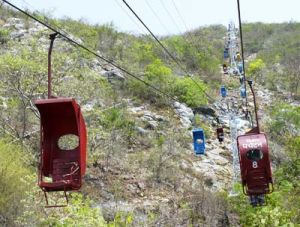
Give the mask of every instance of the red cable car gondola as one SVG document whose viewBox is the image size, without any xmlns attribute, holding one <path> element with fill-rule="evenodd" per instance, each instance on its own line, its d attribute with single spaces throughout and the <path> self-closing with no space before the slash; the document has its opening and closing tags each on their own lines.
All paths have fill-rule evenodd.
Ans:
<svg viewBox="0 0 300 227">
<path fill-rule="evenodd" d="M 69 202 L 65 191 L 72 191 L 80 189 L 82 182 L 82 177 L 84 176 L 86 168 L 86 153 L 87 139 L 85 122 L 79 106 L 73 98 L 56 98 L 51 96 L 51 55 L 53 44 L 56 34 L 50 35 L 51 41 L 48 56 L 48 99 L 38 100 L 34 102 L 39 111 L 41 119 L 41 153 L 39 171 L 39 177 L 38 182 L 39 186 L 43 191 L 46 199 L 47 207 L 57 207 L 57 205 L 53 206 L 48 206 L 47 192 L 56 191 L 63 191 L 67 202 Z M 60 139 L 71 135 L 76 138 L 78 143 L 69 150 L 59 146 Z"/>
<path fill-rule="evenodd" d="M 218 127 L 216 131 L 217 133 L 217 137 L 219 142 L 222 143 L 224 140 L 224 132 L 223 127 L 219 127 L 219 129 Z"/>
<path fill-rule="evenodd" d="M 260 132 L 257 111 L 255 96 L 252 86 L 252 81 L 248 81 L 251 91 L 253 95 L 257 126 L 248 132 L 244 135 L 238 136 L 237 141 L 237 145 L 239 153 L 240 164 L 243 192 L 250 197 L 252 206 L 256 206 L 258 204 L 262 205 L 264 202 L 263 198 L 265 194 L 273 193 L 273 185 L 271 169 L 267 139 L 265 134 Z"/>
<path fill-rule="evenodd" d="M 271 193 L 273 189 L 272 184 L 272 177 L 269 156 L 268 146 L 267 139 L 264 133 L 253 132 L 253 129 L 251 131 L 237 138 L 237 143 L 239 151 L 240 160 L 241 174 L 243 189 L 244 193 L 249 196 L 254 195 L 259 195 Z"/>
</svg>

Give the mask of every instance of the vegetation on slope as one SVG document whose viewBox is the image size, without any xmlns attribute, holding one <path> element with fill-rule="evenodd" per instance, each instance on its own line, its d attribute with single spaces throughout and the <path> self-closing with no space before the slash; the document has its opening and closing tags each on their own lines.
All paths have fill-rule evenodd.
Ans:
<svg viewBox="0 0 300 227">
<path fill-rule="evenodd" d="M 190 155 L 185 153 L 189 148 L 190 138 L 186 136 L 184 130 L 178 128 L 178 121 L 170 112 L 169 102 L 147 87 L 137 81 L 127 78 L 124 83 L 112 85 L 97 71 L 91 55 L 66 44 L 58 38 L 55 44 L 55 50 L 53 54 L 53 83 L 54 95 L 75 97 L 83 107 L 92 105 L 92 109 L 83 110 L 88 127 L 89 151 L 87 184 L 82 189 L 83 195 L 74 193 L 69 207 L 51 211 L 43 209 L 41 205 L 42 195 L 38 195 L 34 170 L 38 167 L 39 127 L 38 115 L 32 101 L 36 99 L 46 97 L 46 65 L 48 42 L 41 41 L 49 32 L 40 32 L 25 40 L 11 39 L 12 28 L 0 28 L 0 70 L 1 74 L 0 89 L 0 165 L 1 178 L 0 225 L 39 226 L 47 225 L 56 226 L 84 225 L 89 226 L 164 225 L 197 224 L 217 225 L 235 225 L 232 209 L 239 214 L 241 224 L 247 226 L 259 226 L 282 225 L 290 223 L 299 223 L 299 125 L 299 107 L 277 104 L 270 111 L 271 120 L 268 128 L 271 139 L 278 142 L 284 150 L 285 158 L 281 158 L 275 173 L 276 192 L 269 196 L 267 207 L 251 208 L 245 196 L 232 197 L 227 204 L 222 195 L 214 195 L 206 190 L 206 183 L 202 176 L 195 176 L 196 182 L 190 176 L 190 169 L 184 169 L 178 164 L 183 158 L 192 163 Z M 188 76 L 157 47 L 149 36 L 135 36 L 119 32 L 111 25 L 100 25 L 94 26 L 66 18 L 62 20 L 48 19 L 51 23 L 58 27 L 62 27 L 93 49 L 127 68 L 144 80 L 192 107 L 206 104 L 207 100 Z M 276 91 L 290 91 L 294 98 L 298 97 L 299 70 L 296 66 L 299 61 L 299 24 L 294 23 L 286 24 L 245 24 L 245 49 L 248 55 L 257 54 L 256 58 L 249 62 L 249 75 L 259 82 Z M 162 41 L 193 76 L 202 89 L 213 94 L 219 86 L 218 65 L 222 59 L 223 38 L 226 28 L 221 26 L 210 26 L 190 32 L 193 40 L 186 34 L 179 36 L 163 37 Z M 139 198 L 172 196 L 170 204 L 148 204 L 151 208 L 136 213 L 130 212 L 115 212 L 103 214 L 95 207 L 96 201 L 127 201 L 137 199 L 137 193 Z M 146 135 L 135 130 L 139 127 L 152 127 L 139 120 L 128 111 L 128 99 L 135 106 L 153 104 L 151 108 L 165 116 L 160 126 Z M 0 25 L 4 24 L 9 17 L 24 17 L 21 15 L 0 6 Z M 24 18 L 27 29 L 32 25 L 28 18 Z M 135 192 L 129 188 L 136 182 Z M 103 67 L 110 67 L 99 61 Z M 40 18 L 46 18 L 37 13 Z"/>
<path fill-rule="evenodd" d="M 299 191 L 300 161 L 300 157 L 299 153 L 300 149 L 300 138 L 299 134 L 300 122 L 300 107 L 291 106 L 286 104 L 281 104 L 279 103 L 270 109 L 270 115 L 272 119 L 269 123 L 268 130 L 269 140 L 278 142 L 281 146 L 283 156 L 279 159 L 281 163 L 274 171 L 274 183 L 275 191 L 271 194 L 267 196 L 266 202 L 266 206 L 260 207 L 251 207 L 251 206 L 241 191 L 243 189 L 239 188 L 240 196 L 229 198 L 230 203 L 233 204 L 233 208 L 240 214 L 240 221 L 243 226 L 279 226 L 288 225 L 293 226 L 295 224 L 300 222 L 300 202 Z"/>
<path fill-rule="evenodd" d="M 246 24 L 243 26 L 245 45 L 246 57 L 256 53 L 256 62 L 251 62 L 250 61 L 249 69 L 255 64 L 260 63 L 259 70 L 249 71 L 250 75 L 254 77 L 257 82 L 278 93 L 287 92 L 295 99 L 299 99 L 300 91 L 299 87 L 300 79 L 299 69 L 300 55 L 299 56 L 300 48 L 300 23 L 290 22 L 291 23 L 275 24 L 261 24 L 263 23 Z M 261 62 L 257 62 L 259 58 Z"/>
</svg>

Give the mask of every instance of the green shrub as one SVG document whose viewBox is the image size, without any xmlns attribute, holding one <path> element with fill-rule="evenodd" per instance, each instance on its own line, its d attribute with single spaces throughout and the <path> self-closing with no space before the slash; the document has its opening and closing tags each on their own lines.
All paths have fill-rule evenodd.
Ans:
<svg viewBox="0 0 300 227">
<path fill-rule="evenodd" d="M 196 107 L 207 103 L 207 98 L 203 93 L 207 88 L 203 82 L 199 79 L 195 78 L 192 79 L 188 77 L 180 77 L 173 75 L 171 69 L 163 65 L 160 59 L 156 59 L 153 63 L 149 64 L 146 68 L 145 74 L 143 80 L 155 87 L 161 91 L 173 97 L 178 97 L 179 101 L 185 103 L 191 107 Z M 143 99 L 149 100 L 151 102 L 158 104 L 162 104 L 166 103 L 166 97 L 149 87 L 138 81 L 130 81 L 129 86 L 130 90 L 136 95 Z"/>
<path fill-rule="evenodd" d="M 95 207 L 92 207 L 92 201 L 88 198 L 84 198 L 82 194 L 76 193 L 69 194 L 69 201 L 68 206 L 53 209 L 45 208 L 43 194 L 38 192 L 41 190 L 36 186 L 33 186 L 35 176 L 33 174 L 28 180 L 29 184 L 31 184 L 31 190 L 26 192 L 26 198 L 20 202 L 27 208 L 24 213 L 17 218 L 16 223 L 21 226 L 53 226 L 57 227 L 72 226 L 84 226 L 91 227 L 96 226 L 103 227 L 107 226 L 99 208 Z M 65 204 L 64 198 L 60 200 L 58 196 L 58 192 L 49 194 L 49 199 L 50 203 L 54 205 L 54 200 L 59 201 L 58 204 Z"/>
<path fill-rule="evenodd" d="M 172 87 L 176 78 L 170 73 L 172 73 L 171 69 L 165 66 L 160 59 L 155 59 L 152 63 L 146 66 L 145 74 L 141 79 L 150 84 L 157 89 L 165 93 L 172 95 Z M 135 80 L 130 80 L 128 85 L 131 92 L 135 95 L 142 99 L 147 100 L 158 105 L 165 103 L 165 97 L 154 89 L 147 86 L 139 81 Z"/>
<path fill-rule="evenodd" d="M 20 146 L 7 143 L 9 142 L 1 138 L 0 143 L 0 213 L 2 218 L 6 219 L 8 223 L 11 223 L 20 213 L 23 209 L 23 205 L 19 202 L 25 197 L 24 192 L 30 187 L 23 181 L 26 181 L 26 177 L 31 172 L 24 162 L 27 154 L 23 152 Z"/>
<path fill-rule="evenodd" d="M 5 29 L 0 29 L 0 43 L 2 44 L 6 43 L 9 39 L 9 34 L 10 34 L 9 30 Z"/>
<path fill-rule="evenodd" d="M 276 188 L 276 191 L 271 194 L 267 196 L 265 206 L 259 207 L 253 207 L 251 206 L 248 198 L 242 192 L 241 185 L 236 185 L 235 187 L 239 194 L 237 196 L 229 197 L 229 203 L 234 210 L 239 214 L 240 224 L 243 226 L 248 226 L 253 227 L 260 226 L 264 227 L 273 226 L 292 226 L 296 223 L 294 219 L 294 216 L 298 209 L 292 209 L 284 205 L 287 196 L 292 188 L 290 184 L 285 184 L 280 187 Z"/>
<path fill-rule="evenodd" d="M 193 81 L 192 79 L 188 77 L 183 77 L 185 78 L 179 78 L 175 81 L 174 90 L 174 95 L 178 97 L 180 101 L 185 103 L 190 107 L 198 107 L 202 105 L 207 104 L 207 98 L 204 93 L 205 92 L 207 88 L 203 82 L 199 79 L 193 78 Z"/>
<path fill-rule="evenodd" d="M 276 170 L 273 178 L 275 191 L 267 197 L 265 206 L 253 208 L 239 189 L 240 193 L 237 197 L 230 197 L 230 203 L 240 216 L 240 221 L 243 226 L 293 226 L 300 221 L 300 208 L 299 189 L 300 185 L 299 181 L 300 169 L 300 157 L 299 153 L 300 147 L 300 136 L 295 135 L 295 129 L 298 130 L 300 125 L 300 111 L 299 107 L 291 106 L 284 104 L 279 104 L 274 106 L 270 112 L 272 120 L 269 123 L 269 134 L 276 142 L 281 144 L 284 151 L 287 157 Z"/>
<path fill-rule="evenodd" d="M 101 123 L 105 128 L 110 129 L 127 129 L 129 130 L 133 128 L 135 124 L 134 121 L 130 119 L 128 114 L 126 113 L 124 109 L 114 108 L 112 108 L 105 111 L 102 114 Z"/>
<path fill-rule="evenodd" d="M 269 122 L 268 127 L 269 135 L 278 142 L 285 144 L 288 142 L 287 138 L 291 136 L 291 137 L 295 137 L 299 133 L 300 123 L 300 107 L 296 106 L 292 106 L 284 103 L 277 103 L 269 110 L 271 119 Z"/>
<path fill-rule="evenodd" d="M 132 222 L 133 222 L 134 218 L 133 214 L 129 212 L 130 213 L 120 212 L 119 212 L 115 215 L 114 220 L 114 221 L 109 223 L 108 226 L 109 227 L 126 227 L 131 226 Z"/>
</svg>

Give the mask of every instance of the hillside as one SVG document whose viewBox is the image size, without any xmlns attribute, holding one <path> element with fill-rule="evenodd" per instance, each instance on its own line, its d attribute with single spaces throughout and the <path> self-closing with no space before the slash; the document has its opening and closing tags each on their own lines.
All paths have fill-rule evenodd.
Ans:
<svg viewBox="0 0 300 227">
<path fill-rule="evenodd" d="M 39 158 L 40 136 L 39 115 L 33 101 L 47 97 L 47 55 L 50 30 L 1 5 L 0 12 L 0 112 L 0 168 L 1 172 L 0 223 L 5 226 L 198 226 L 274 226 L 299 223 L 299 173 L 300 169 L 299 154 L 300 143 L 299 130 L 300 123 L 299 94 L 299 40 L 300 28 L 299 23 L 279 24 L 244 24 L 247 75 L 255 81 L 255 86 L 259 99 L 259 112 L 263 130 L 269 135 L 272 163 L 275 176 L 275 192 L 269 196 L 266 207 L 253 208 L 249 205 L 248 198 L 242 194 L 239 184 L 233 185 L 232 158 L 230 139 L 230 114 L 233 108 L 242 113 L 238 91 L 239 83 L 235 78 L 225 78 L 221 71 L 223 47 L 226 28 L 222 26 L 203 27 L 186 34 L 160 38 L 196 82 L 197 86 L 183 70 L 163 52 L 148 35 L 137 36 L 119 32 L 111 25 L 92 25 L 69 19 L 59 20 L 47 18 L 48 23 L 71 34 L 73 39 L 126 69 L 164 93 L 177 98 L 176 102 L 152 89 L 122 71 L 59 37 L 55 41 L 53 52 L 53 95 L 60 97 L 74 97 L 80 105 L 88 130 L 88 148 L 87 171 L 83 186 L 79 192 L 71 193 L 69 207 L 52 209 L 44 208 L 45 201 L 36 183 Z M 206 155 L 196 157 L 193 153 L 191 129 L 197 126 L 205 130 L 207 147 Z M 215 136 L 216 114 L 221 114 L 225 130 L 225 141 L 220 145 Z M 218 96 L 221 83 L 229 85 L 231 106 L 227 106 Z M 250 128 L 250 123 L 241 118 L 240 134 Z M 215 99 L 213 103 L 200 91 L 198 86 Z M 51 203 L 59 199 L 54 193 L 50 193 Z M 229 196 L 232 191 L 236 192 L 236 196 Z M 37 14 L 42 20 L 47 19 Z"/>
</svg>

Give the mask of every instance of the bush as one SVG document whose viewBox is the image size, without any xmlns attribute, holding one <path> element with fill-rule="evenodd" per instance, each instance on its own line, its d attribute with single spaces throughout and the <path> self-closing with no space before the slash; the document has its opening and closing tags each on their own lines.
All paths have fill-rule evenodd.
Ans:
<svg viewBox="0 0 300 227">
<path fill-rule="evenodd" d="M 6 43 L 9 39 L 9 34 L 10 34 L 9 30 L 5 29 L 0 29 L 0 43 L 2 44 Z"/>
<path fill-rule="evenodd" d="M 172 73 L 171 69 L 165 66 L 160 59 L 155 59 L 151 64 L 147 65 L 146 70 L 144 76 L 140 79 L 142 79 L 149 84 L 156 88 L 162 92 L 172 95 L 172 87 L 176 78 L 170 73 Z M 165 104 L 165 97 L 160 93 L 154 89 L 136 80 L 131 80 L 128 85 L 131 92 L 135 95 L 142 99 L 147 100 L 158 105 Z"/>
<path fill-rule="evenodd" d="M 177 78 L 176 82 L 175 83 L 175 88 L 174 95 L 178 97 L 180 101 L 186 103 L 190 108 L 197 107 L 207 104 L 207 98 L 204 93 L 205 92 L 207 88 L 204 84 L 200 79 L 193 78 L 193 81 L 190 77 L 186 77 L 184 78 Z"/>
<path fill-rule="evenodd" d="M 241 185 L 236 185 L 236 189 L 239 193 L 238 195 L 233 197 L 229 197 L 229 203 L 233 208 L 239 214 L 240 218 L 240 224 L 243 226 L 254 226 L 252 227 L 260 226 L 264 227 L 271 226 L 289 226 L 289 225 L 293 226 L 294 220 L 294 216 L 297 209 L 290 209 L 284 206 L 284 201 L 286 200 L 286 196 L 291 189 L 291 187 L 288 183 L 277 188 L 276 187 L 276 191 L 266 197 L 266 205 L 261 207 L 252 207 L 249 202 L 247 197 L 242 193 L 242 189 Z"/>
<path fill-rule="evenodd" d="M 288 140 L 286 139 L 289 137 L 294 137 L 298 135 L 299 135 L 300 123 L 300 107 L 295 106 L 291 106 L 287 104 L 283 103 L 277 103 L 274 107 L 270 109 L 270 115 L 272 120 L 269 121 L 268 128 L 269 133 L 274 140 L 283 144 L 287 144 Z"/>
<path fill-rule="evenodd" d="M 300 111 L 299 107 L 291 106 L 284 104 L 279 104 L 274 106 L 270 112 L 272 119 L 269 124 L 269 133 L 272 137 L 274 141 L 281 144 L 287 158 L 276 171 L 274 174 L 274 184 L 275 190 L 272 194 L 268 195 L 265 206 L 253 208 L 242 193 L 240 188 L 240 194 L 236 197 L 231 197 L 229 200 L 234 209 L 239 213 L 241 224 L 245 226 L 293 226 L 300 221 L 299 205 L 300 203 L 299 195 L 300 158 L 299 152 L 300 148 L 300 137 L 297 131 L 300 126 Z"/>
<path fill-rule="evenodd" d="M 98 226 L 104 227 L 107 226 L 99 208 L 96 207 L 92 208 L 92 201 L 88 198 L 84 198 L 82 194 L 78 193 L 72 193 L 69 197 L 69 202 L 68 206 L 54 209 L 45 208 L 43 202 L 43 193 L 38 193 L 40 189 L 36 186 L 30 188 L 32 189 L 26 192 L 26 199 L 20 202 L 27 208 L 25 212 L 16 220 L 16 223 L 21 226 L 55 226 L 59 227 L 66 226 L 85 226 L 89 227 Z M 52 195 L 49 198 L 50 202 L 53 203 L 52 199 L 59 200 L 57 196 L 58 192 L 50 194 Z M 31 176 L 29 179 L 31 185 L 36 176 Z"/>
<path fill-rule="evenodd" d="M 203 92 L 207 89 L 203 82 L 199 79 L 195 78 L 192 79 L 188 77 L 180 77 L 173 75 L 171 69 L 163 65 L 160 59 L 156 59 L 153 63 L 149 64 L 146 68 L 145 76 L 142 78 L 147 82 L 161 91 L 173 97 L 178 97 L 179 101 L 186 103 L 190 107 L 197 107 L 207 103 L 207 99 Z M 138 81 L 131 81 L 129 84 L 130 90 L 141 98 L 148 100 L 153 103 L 159 104 L 166 104 L 165 96 L 157 92 L 153 89 Z"/>
<path fill-rule="evenodd" d="M 2 139 L 0 141 L 0 226 L 1 224 L 1 219 L 4 219 L 6 223 L 10 223 L 23 211 L 23 207 L 19 202 L 25 197 L 24 193 L 29 187 L 24 183 L 26 176 L 31 173 L 24 161 L 26 154 L 22 152 L 22 150 L 20 146 L 12 144 L 8 144 L 6 140 Z"/>
</svg>

